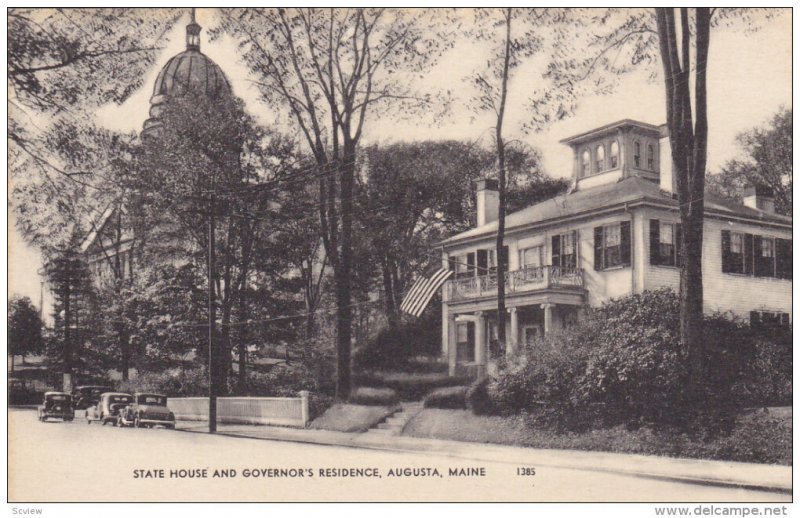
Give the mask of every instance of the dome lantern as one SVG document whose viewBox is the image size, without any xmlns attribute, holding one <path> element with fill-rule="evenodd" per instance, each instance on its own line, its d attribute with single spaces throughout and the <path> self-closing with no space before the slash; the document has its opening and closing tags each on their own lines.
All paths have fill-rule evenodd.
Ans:
<svg viewBox="0 0 800 518">
<path fill-rule="evenodd" d="M 195 8 L 192 8 L 191 13 L 191 21 L 186 28 L 186 38 L 187 50 L 200 50 L 200 39 L 199 35 L 202 29 L 202 27 L 196 22 L 195 15 Z"/>
</svg>

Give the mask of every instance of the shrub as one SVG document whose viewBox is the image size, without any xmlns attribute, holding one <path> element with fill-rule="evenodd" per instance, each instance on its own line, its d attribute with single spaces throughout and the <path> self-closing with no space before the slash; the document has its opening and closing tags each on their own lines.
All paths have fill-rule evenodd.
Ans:
<svg viewBox="0 0 800 518">
<path fill-rule="evenodd" d="M 489 378 L 484 378 L 475 381 L 468 389 L 466 393 L 466 400 L 467 406 L 475 415 L 488 415 L 496 412 L 494 403 L 489 393 Z"/>
<path fill-rule="evenodd" d="M 578 430 L 623 425 L 633 429 L 646 424 L 657 428 L 690 426 L 720 431 L 730 430 L 738 408 L 745 402 L 740 392 L 749 387 L 751 393 L 756 394 L 760 376 L 766 375 L 767 367 L 786 360 L 786 348 L 780 354 L 770 347 L 755 348 L 754 332 L 748 326 L 721 315 L 713 315 L 705 319 L 703 341 L 705 358 L 703 377 L 697 392 L 690 393 L 687 363 L 679 341 L 679 304 L 677 295 L 666 288 L 613 300 L 598 308 L 571 330 L 545 337 L 506 362 L 501 368 L 496 381 L 487 386 L 489 398 L 497 407 L 496 412 L 507 413 L 529 412 L 536 423 Z M 769 392 L 779 398 L 790 385 L 790 366 L 785 376 L 778 377 Z"/>
<path fill-rule="evenodd" d="M 384 328 L 372 339 L 357 347 L 353 354 L 353 362 L 354 370 L 358 372 L 366 372 L 378 370 L 401 369 L 415 368 L 413 358 L 419 355 L 434 355 L 438 353 L 441 336 L 441 312 L 430 311 L 425 313 L 421 318 L 408 322 L 401 323 L 394 328 Z"/>
<path fill-rule="evenodd" d="M 424 398 L 423 403 L 425 408 L 458 409 L 467 409 L 467 392 L 470 387 L 464 386 L 455 386 L 453 387 L 446 387 L 433 390 Z"/>
<path fill-rule="evenodd" d="M 170 397 L 208 396 L 208 382 L 206 369 L 201 368 L 187 369 L 175 368 L 159 372 L 153 372 L 139 373 L 136 378 L 121 382 L 116 389 L 125 393 L 145 392 L 153 392 L 163 394 Z"/>
<path fill-rule="evenodd" d="M 467 378 L 449 376 L 445 373 L 417 373 L 395 372 L 378 372 L 370 374 L 361 374 L 356 376 L 356 381 L 359 385 L 373 387 L 386 387 L 395 390 L 402 400 L 413 401 L 419 401 L 431 391 L 440 388 L 464 385 L 472 381 Z"/>
<path fill-rule="evenodd" d="M 362 405 L 372 405 L 389 406 L 396 405 L 400 401 L 397 394 L 394 390 L 387 388 L 359 387 L 352 390 L 349 399 L 350 403 Z"/>
</svg>

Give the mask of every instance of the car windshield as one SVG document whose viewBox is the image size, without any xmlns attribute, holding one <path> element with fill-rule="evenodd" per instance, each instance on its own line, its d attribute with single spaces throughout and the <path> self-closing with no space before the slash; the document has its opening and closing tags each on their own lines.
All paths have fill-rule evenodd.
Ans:
<svg viewBox="0 0 800 518">
<path fill-rule="evenodd" d="M 110 396 L 108 397 L 109 403 L 128 403 L 132 401 L 134 399 L 130 396 L 125 396 L 119 395 L 121 396 Z"/>
<path fill-rule="evenodd" d="M 159 396 L 153 395 L 141 395 L 138 400 L 139 404 L 151 405 L 160 406 L 166 406 L 166 397 Z"/>
</svg>

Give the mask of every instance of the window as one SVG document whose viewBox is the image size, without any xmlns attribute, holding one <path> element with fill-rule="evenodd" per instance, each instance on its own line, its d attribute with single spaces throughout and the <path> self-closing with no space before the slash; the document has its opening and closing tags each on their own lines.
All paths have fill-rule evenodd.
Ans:
<svg viewBox="0 0 800 518">
<path fill-rule="evenodd" d="M 655 162 L 654 147 L 652 144 L 648 144 L 647 149 L 647 169 L 651 171 L 655 171 Z"/>
<path fill-rule="evenodd" d="M 641 167 L 641 148 L 640 144 L 637 140 L 635 143 L 634 141 L 634 167 L 639 168 Z"/>
<path fill-rule="evenodd" d="M 630 227 L 630 220 L 594 228 L 594 244 L 595 248 L 594 261 L 594 266 L 595 270 L 601 270 L 618 266 L 630 266 L 631 254 Z"/>
<path fill-rule="evenodd" d="M 591 161 L 590 154 L 589 150 L 584 150 L 582 154 L 582 176 L 588 176 L 591 172 Z"/>
<path fill-rule="evenodd" d="M 538 267 L 543 265 L 543 246 L 539 245 L 539 246 L 530 247 L 519 251 L 520 259 L 519 263 L 522 268 L 529 267 Z"/>
<path fill-rule="evenodd" d="M 475 253 L 473 252 L 467 254 L 458 256 L 453 256 L 449 258 L 449 264 L 450 270 L 455 272 L 455 277 L 458 279 L 473 277 L 475 274 L 476 265 L 475 264 Z"/>
<path fill-rule="evenodd" d="M 483 250 L 478 250 L 478 275 L 492 274 L 496 273 L 498 264 L 497 259 L 496 249 Z M 508 261 L 508 247 L 507 245 L 503 247 L 506 260 L 505 265 L 507 271 L 509 266 Z M 486 253 L 486 258 L 482 264 L 481 255 Z"/>
<path fill-rule="evenodd" d="M 619 149 L 618 142 L 614 141 L 611 145 L 610 150 L 610 168 L 613 169 L 618 167 Z"/>
<path fill-rule="evenodd" d="M 650 222 L 650 262 L 652 265 L 671 266 L 680 266 L 681 262 L 680 252 L 681 228 L 681 224 L 660 221 L 653 218 Z"/>
<path fill-rule="evenodd" d="M 792 241 L 783 239 L 723 230 L 721 234 L 722 246 L 722 272 L 727 273 L 734 273 L 750 275 L 761 277 L 774 277 L 786 279 L 792 279 Z"/>
<path fill-rule="evenodd" d="M 750 323 L 751 327 L 756 328 L 781 327 L 790 325 L 790 318 L 788 313 L 782 312 L 754 311 L 750 311 Z"/>
<path fill-rule="evenodd" d="M 552 248 L 552 265 L 567 268 L 574 268 L 577 266 L 576 239 L 577 235 L 576 230 L 568 233 L 552 236 L 551 244 Z"/>
<path fill-rule="evenodd" d="M 599 145 L 596 149 L 596 153 L 595 157 L 596 163 L 595 171 L 598 172 L 605 170 L 605 150 L 603 145 Z"/>
</svg>

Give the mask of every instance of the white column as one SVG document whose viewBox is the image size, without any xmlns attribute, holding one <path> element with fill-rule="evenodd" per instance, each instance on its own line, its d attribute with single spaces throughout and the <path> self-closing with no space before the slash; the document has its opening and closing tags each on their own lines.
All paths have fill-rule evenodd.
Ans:
<svg viewBox="0 0 800 518">
<path fill-rule="evenodd" d="M 512 307 L 507 309 L 510 315 L 510 333 L 507 337 L 506 356 L 513 355 L 517 350 L 519 339 L 519 330 L 518 313 L 516 307 Z"/>
<path fill-rule="evenodd" d="M 442 319 L 441 342 L 441 354 L 443 360 L 448 358 L 449 328 L 448 305 L 444 303 L 442 305 Z"/>
<path fill-rule="evenodd" d="M 449 314 L 446 319 L 447 321 L 447 335 L 443 338 L 447 341 L 445 345 L 447 354 L 449 376 L 456 376 L 457 345 L 456 342 L 457 338 L 456 333 L 457 329 L 456 324 L 456 314 Z"/>
<path fill-rule="evenodd" d="M 481 373 L 481 367 L 485 368 L 487 361 L 486 327 L 486 322 L 484 314 L 481 310 L 475 313 L 476 320 L 475 325 L 475 362 L 478 367 L 479 373 Z"/>
<path fill-rule="evenodd" d="M 553 328 L 553 310 L 554 304 L 546 303 L 541 305 L 541 307 L 544 311 L 544 334 L 548 334 Z"/>
</svg>

